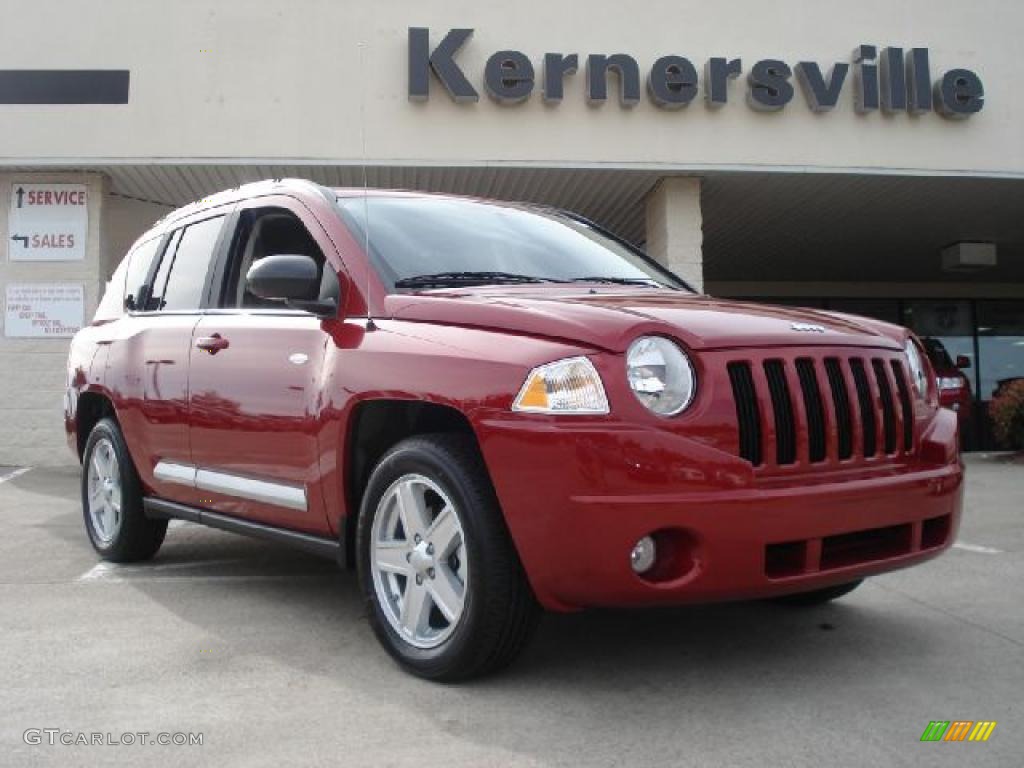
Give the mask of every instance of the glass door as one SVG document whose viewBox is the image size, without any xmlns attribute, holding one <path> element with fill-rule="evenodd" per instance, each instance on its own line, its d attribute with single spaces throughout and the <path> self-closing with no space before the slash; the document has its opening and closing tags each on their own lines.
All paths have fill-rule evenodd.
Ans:
<svg viewBox="0 0 1024 768">
<path fill-rule="evenodd" d="M 1024 379 L 1024 301 L 1006 300 L 977 301 L 978 349 L 979 354 L 978 369 L 978 397 L 985 414 L 986 435 L 991 439 L 990 424 L 987 417 L 988 404 L 1001 388 L 1012 382 Z M 1005 447 L 993 441 L 995 448 Z"/>
</svg>

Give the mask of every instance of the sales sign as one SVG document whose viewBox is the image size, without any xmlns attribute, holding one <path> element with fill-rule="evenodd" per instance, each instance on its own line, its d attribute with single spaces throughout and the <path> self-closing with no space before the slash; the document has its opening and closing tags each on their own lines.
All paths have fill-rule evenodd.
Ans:
<svg viewBox="0 0 1024 768">
<path fill-rule="evenodd" d="M 85 185 L 73 184 L 24 184 L 16 182 L 11 187 L 10 209 L 8 233 L 8 250 L 11 261 L 75 261 L 84 260 L 88 222 L 87 189 Z"/>
<path fill-rule="evenodd" d="M 6 288 L 4 335 L 9 338 L 71 337 L 82 327 L 84 320 L 84 287 L 80 284 L 9 284 Z"/>
</svg>

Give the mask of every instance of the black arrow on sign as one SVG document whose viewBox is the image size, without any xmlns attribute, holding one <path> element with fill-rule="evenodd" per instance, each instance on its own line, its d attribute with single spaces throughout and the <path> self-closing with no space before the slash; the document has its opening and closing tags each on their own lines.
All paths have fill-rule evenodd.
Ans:
<svg viewBox="0 0 1024 768">
<path fill-rule="evenodd" d="M 29 236 L 12 236 L 12 241 L 22 241 L 23 246 L 26 250 L 28 248 L 29 240 Z"/>
<path fill-rule="evenodd" d="M 22 208 L 22 204 L 24 192 L 23 188 L 19 187 L 16 191 L 17 196 L 18 200 L 17 206 L 19 209 Z"/>
</svg>

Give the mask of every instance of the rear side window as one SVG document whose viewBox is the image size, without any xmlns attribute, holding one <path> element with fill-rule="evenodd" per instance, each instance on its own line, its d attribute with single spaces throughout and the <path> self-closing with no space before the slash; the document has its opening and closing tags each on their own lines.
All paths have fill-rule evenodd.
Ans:
<svg viewBox="0 0 1024 768">
<path fill-rule="evenodd" d="M 141 309 L 141 302 L 144 286 L 161 241 L 161 237 L 156 237 L 146 242 L 141 244 L 131 251 L 125 261 L 127 265 L 122 295 L 117 298 L 119 302 L 123 301 L 124 307 L 130 310 Z"/>
<path fill-rule="evenodd" d="M 164 251 L 163 255 L 148 291 L 145 307 L 147 311 L 163 309 L 163 297 L 175 253 L 183 231 L 179 229 L 173 233 Z"/>
<path fill-rule="evenodd" d="M 107 284 L 101 301 L 94 315 L 93 322 L 115 319 L 123 315 L 126 274 L 130 261 L 130 257 L 125 257 L 116 270 Z"/>
<path fill-rule="evenodd" d="M 199 222 L 176 232 L 165 252 L 153 284 L 153 298 L 150 304 L 151 309 L 168 310 L 185 310 L 198 309 L 202 303 L 207 277 L 225 217 L 221 216 Z"/>
</svg>

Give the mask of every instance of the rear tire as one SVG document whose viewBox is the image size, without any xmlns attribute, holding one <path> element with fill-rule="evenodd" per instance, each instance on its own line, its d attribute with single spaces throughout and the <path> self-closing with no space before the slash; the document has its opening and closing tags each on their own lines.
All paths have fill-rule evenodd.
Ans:
<svg viewBox="0 0 1024 768">
<path fill-rule="evenodd" d="M 863 583 L 863 579 L 847 583 L 812 591 L 798 593 L 772 598 L 772 602 L 784 605 L 803 607 L 819 605 L 835 600 L 851 592 Z"/>
<path fill-rule="evenodd" d="M 357 535 L 357 565 L 370 623 L 383 646 L 402 667 L 413 674 L 433 681 L 451 682 L 484 675 L 507 665 L 523 650 L 537 622 L 539 607 L 527 582 L 482 459 L 472 439 L 459 435 L 440 434 L 410 438 L 399 443 L 383 457 L 371 474 L 360 508 Z"/>
<path fill-rule="evenodd" d="M 83 455 L 81 491 L 85 528 L 95 550 L 103 559 L 113 562 L 132 562 L 150 559 L 157 553 L 164 539 L 167 527 L 167 520 L 152 520 L 144 515 L 142 487 L 119 426 L 112 418 L 104 418 L 97 423 L 89 435 Z"/>
</svg>

